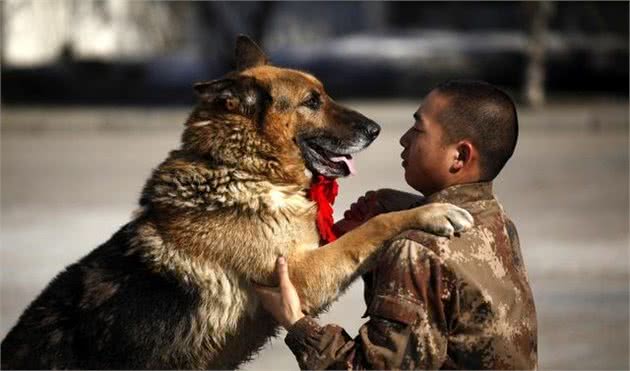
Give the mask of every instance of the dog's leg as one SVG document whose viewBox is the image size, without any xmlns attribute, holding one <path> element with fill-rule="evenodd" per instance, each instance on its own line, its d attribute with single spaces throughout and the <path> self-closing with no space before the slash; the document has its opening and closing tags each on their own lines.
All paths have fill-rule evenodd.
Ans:
<svg viewBox="0 0 630 371">
<path fill-rule="evenodd" d="M 443 236 L 450 236 L 471 226 L 473 222 L 472 216 L 464 210 L 449 204 L 432 203 L 413 209 L 393 212 L 376 216 L 332 243 L 314 250 L 298 251 L 288 256 L 290 276 L 302 300 L 302 305 L 310 310 L 316 310 L 332 301 L 358 276 L 368 270 L 374 259 L 370 259 L 386 241 L 408 229 L 417 228 Z"/>
</svg>

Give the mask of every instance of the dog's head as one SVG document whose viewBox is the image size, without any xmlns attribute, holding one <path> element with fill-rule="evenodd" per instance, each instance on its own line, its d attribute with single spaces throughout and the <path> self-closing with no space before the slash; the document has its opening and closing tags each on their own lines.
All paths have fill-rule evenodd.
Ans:
<svg viewBox="0 0 630 371">
<path fill-rule="evenodd" d="M 311 75 L 300 71 L 272 66 L 263 52 L 255 43 L 245 36 L 239 36 L 236 46 L 236 70 L 218 80 L 194 84 L 201 101 L 187 122 L 187 128 L 184 134 L 184 147 L 226 162 L 246 163 L 253 156 L 258 159 L 278 162 L 283 171 L 304 174 L 305 167 L 316 174 L 334 177 L 348 176 L 353 171 L 352 154 L 366 148 L 379 134 L 380 128 L 376 123 L 362 115 L 338 104 L 327 95 L 321 82 Z"/>
</svg>

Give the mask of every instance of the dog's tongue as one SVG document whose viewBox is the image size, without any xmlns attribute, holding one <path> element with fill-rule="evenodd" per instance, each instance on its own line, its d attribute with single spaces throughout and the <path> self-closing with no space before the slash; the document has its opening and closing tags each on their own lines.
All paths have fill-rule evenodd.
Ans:
<svg viewBox="0 0 630 371">
<path fill-rule="evenodd" d="M 348 155 L 346 156 L 331 157 L 330 160 L 334 162 L 344 162 L 349 171 L 350 175 L 352 175 L 356 174 L 356 170 L 352 156 Z"/>
</svg>

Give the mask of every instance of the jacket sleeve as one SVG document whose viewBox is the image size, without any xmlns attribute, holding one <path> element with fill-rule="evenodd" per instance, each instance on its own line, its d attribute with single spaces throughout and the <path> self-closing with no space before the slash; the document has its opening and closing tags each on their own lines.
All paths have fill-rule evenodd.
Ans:
<svg viewBox="0 0 630 371">
<path fill-rule="evenodd" d="M 439 260 L 433 252 L 421 245 L 410 240 L 403 239 L 392 242 L 383 255 L 375 272 L 374 293 L 366 313 L 370 318 L 360 329 L 358 336 L 353 339 L 340 327 L 335 325 L 320 326 L 313 318 L 307 316 L 297 322 L 290 328 L 285 341 L 298 360 L 299 366 L 303 369 L 369 369 L 413 368 L 436 369 L 441 367 L 446 360 L 446 317 L 442 300 L 449 297 Z"/>
</svg>

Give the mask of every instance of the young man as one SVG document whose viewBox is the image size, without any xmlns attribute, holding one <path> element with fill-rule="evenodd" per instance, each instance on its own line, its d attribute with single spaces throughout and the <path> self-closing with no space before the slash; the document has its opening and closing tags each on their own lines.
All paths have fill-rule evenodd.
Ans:
<svg viewBox="0 0 630 371">
<path fill-rule="evenodd" d="M 322 326 L 301 311 L 299 299 L 289 279 L 286 263 L 282 257 L 278 259 L 279 290 L 258 288 L 262 303 L 288 331 L 285 341 L 295 355 L 301 368 L 312 369 L 341 368 L 416 369 L 458 368 L 473 369 L 535 369 L 537 365 L 537 333 L 535 309 L 514 225 L 507 217 L 492 192 L 492 183 L 514 151 L 518 134 L 516 110 L 512 100 L 502 91 L 487 83 L 475 81 L 449 81 L 438 86 L 430 92 L 414 116 L 415 123 L 400 139 L 406 182 L 427 197 L 425 202 L 448 202 L 467 209 L 476 221 L 472 229 L 450 239 L 439 237 L 415 230 L 409 230 L 391 241 L 379 258 L 377 267 L 366 277 L 366 315 L 371 319 L 362 326 L 354 340 L 340 327 L 333 325 Z M 388 210 L 382 205 L 400 196 L 398 202 L 409 207 L 409 196 L 387 190 L 369 193 L 352 206 L 338 226 L 347 231 L 374 214 Z"/>
</svg>

